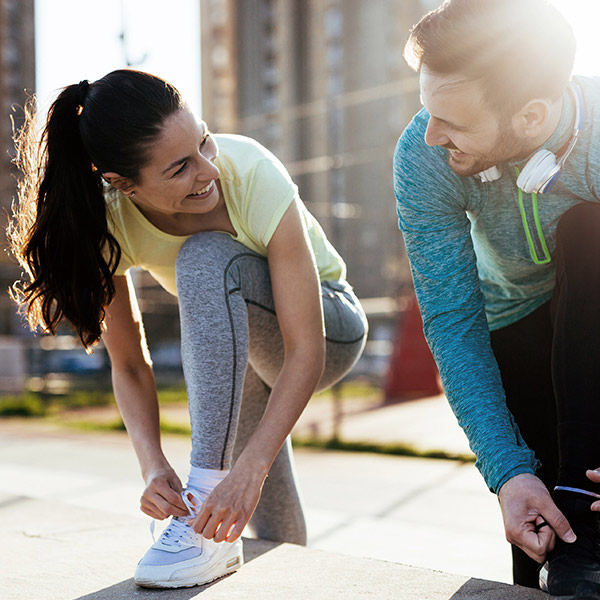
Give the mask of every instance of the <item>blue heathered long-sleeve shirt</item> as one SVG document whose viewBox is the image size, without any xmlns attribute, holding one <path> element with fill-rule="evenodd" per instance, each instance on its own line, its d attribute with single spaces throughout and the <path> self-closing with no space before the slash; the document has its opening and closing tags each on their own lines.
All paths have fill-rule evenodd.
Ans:
<svg viewBox="0 0 600 600">
<path fill-rule="evenodd" d="M 522 318 L 550 299 L 555 282 L 555 264 L 537 265 L 532 260 L 518 206 L 515 166 L 522 168 L 526 161 L 501 164 L 502 177 L 493 183 L 483 183 L 473 177 L 458 177 L 448 166 L 446 149 L 426 146 L 424 136 L 430 115 L 423 109 L 414 118 L 400 137 L 394 156 L 394 183 L 399 223 L 410 260 L 415 289 L 421 310 L 425 333 L 440 372 L 446 395 L 477 459 L 476 464 L 490 489 L 496 493 L 509 478 L 521 473 L 534 473 L 539 463 L 524 441 L 507 407 L 498 367 L 491 349 L 489 331 L 506 326 Z M 545 238 L 551 255 L 555 247 L 555 229 L 561 214 L 581 201 L 598 202 L 600 197 L 600 79 L 578 78 L 584 97 L 584 125 L 576 145 L 566 162 L 561 178 L 548 193 L 538 196 L 539 212 Z M 543 147 L 556 153 L 570 138 L 574 119 L 574 103 L 570 93 L 565 92 L 562 116 L 555 132 Z M 524 193 L 523 198 L 533 238 L 537 240 L 530 195 Z"/>
</svg>

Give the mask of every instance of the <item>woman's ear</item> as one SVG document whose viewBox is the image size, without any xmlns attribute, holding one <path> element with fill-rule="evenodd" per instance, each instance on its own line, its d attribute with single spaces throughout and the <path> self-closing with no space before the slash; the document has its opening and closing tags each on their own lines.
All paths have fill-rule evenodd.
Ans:
<svg viewBox="0 0 600 600">
<path fill-rule="evenodd" d="M 134 189 L 133 183 L 130 179 L 113 172 L 106 172 L 102 174 L 103 179 L 108 182 L 111 186 L 129 196 L 131 196 L 134 192 L 133 187 Z"/>
</svg>

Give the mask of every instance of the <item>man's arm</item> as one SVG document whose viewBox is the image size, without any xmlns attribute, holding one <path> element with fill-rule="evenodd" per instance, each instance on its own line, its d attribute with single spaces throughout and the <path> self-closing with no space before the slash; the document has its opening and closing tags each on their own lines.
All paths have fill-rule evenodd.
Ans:
<svg viewBox="0 0 600 600">
<path fill-rule="evenodd" d="M 467 213 L 470 181 L 455 176 L 446 165 L 443 150 L 428 148 L 423 142 L 424 123 L 417 117 L 399 140 L 394 161 L 394 182 L 400 227 L 403 233 L 427 338 L 439 368 L 446 394 L 477 458 L 477 465 L 490 489 L 499 494 L 507 539 L 539 562 L 554 545 L 556 532 L 564 541 L 574 541 L 574 536 L 567 521 L 554 504 L 546 488 L 534 474 L 537 464 L 534 454 L 526 445 L 507 406 L 498 367 L 492 352 L 468 218 Z M 539 527 L 545 520 L 550 526 Z"/>
<path fill-rule="evenodd" d="M 477 458 L 477 465 L 490 489 L 496 493 L 507 480 L 521 473 L 534 473 L 537 465 L 535 457 L 522 438 L 507 407 L 498 367 L 491 349 L 482 293 L 480 287 L 467 210 L 471 182 L 455 175 L 447 166 L 443 149 L 426 147 L 423 137 L 427 117 L 425 113 L 416 117 L 399 141 L 394 159 L 394 183 L 399 220 L 411 265 L 414 284 L 423 319 L 425 333 L 440 372 L 445 391 L 452 408 Z"/>
</svg>

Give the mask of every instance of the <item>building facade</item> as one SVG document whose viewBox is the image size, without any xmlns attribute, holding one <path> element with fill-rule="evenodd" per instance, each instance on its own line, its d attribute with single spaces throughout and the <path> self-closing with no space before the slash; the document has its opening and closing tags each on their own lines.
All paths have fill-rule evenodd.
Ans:
<svg viewBox="0 0 600 600">
<path fill-rule="evenodd" d="M 6 242 L 5 229 L 16 189 L 15 180 L 15 170 L 12 164 L 14 156 L 14 148 L 12 140 L 13 128 L 18 128 L 22 122 L 23 113 L 20 109 L 35 89 L 34 4 L 34 0 L 0 0 L 0 237 L 0 285 L 4 291 L 15 279 L 18 274 L 16 264 L 10 259 L 6 250 Z M 17 332 L 20 328 L 15 313 L 7 294 L 3 292 L 0 296 L 0 335 Z"/>
<path fill-rule="evenodd" d="M 392 183 L 392 159 L 395 143 L 406 124 L 419 109 L 418 78 L 405 64 L 401 54 L 411 26 L 434 2 L 411 0 L 201 0 L 203 117 L 213 131 L 239 133 L 253 137 L 269 148 L 283 161 L 299 187 L 302 198 L 349 265 L 349 278 L 360 297 L 394 296 L 409 282 L 408 268 L 396 221 Z"/>
</svg>

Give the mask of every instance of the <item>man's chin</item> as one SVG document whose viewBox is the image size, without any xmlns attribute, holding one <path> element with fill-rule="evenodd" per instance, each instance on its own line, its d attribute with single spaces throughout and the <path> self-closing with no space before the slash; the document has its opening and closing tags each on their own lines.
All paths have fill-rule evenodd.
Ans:
<svg viewBox="0 0 600 600">
<path fill-rule="evenodd" d="M 470 177 L 478 174 L 493 166 L 495 164 L 489 164 L 489 162 L 483 162 L 474 160 L 468 161 L 456 161 L 449 153 L 448 160 L 448 164 L 452 171 L 459 176 L 464 177 Z"/>
</svg>

